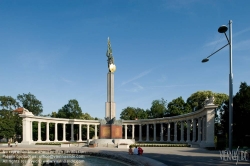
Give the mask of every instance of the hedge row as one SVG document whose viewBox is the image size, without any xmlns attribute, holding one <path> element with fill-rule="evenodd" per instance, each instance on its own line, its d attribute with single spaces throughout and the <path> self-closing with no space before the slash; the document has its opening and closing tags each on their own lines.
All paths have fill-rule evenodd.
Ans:
<svg viewBox="0 0 250 166">
<path fill-rule="evenodd" d="M 190 145 L 186 144 L 132 144 L 129 146 L 133 147 L 137 146 L 142 147 L 190 147 Z"/>
<path fill-rule="evenodd" d="M 61 145 L 61 143 L 51 142 L 46 142 L 48 143 L 44 142 L 46 143 L 37 143 L 34 145 Z"/>
</svg>

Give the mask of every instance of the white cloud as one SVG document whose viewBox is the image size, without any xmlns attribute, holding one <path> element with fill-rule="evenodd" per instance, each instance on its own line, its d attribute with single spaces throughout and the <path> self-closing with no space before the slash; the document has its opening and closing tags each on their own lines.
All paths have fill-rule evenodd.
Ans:
<svg viewBox="0 0 250 166">
<path fill-rule="evenodd" d="M 205 47 L 212 46 L 217 44 L 223 42 L 227 43 L 227 40 L 225 36 L 224 35 L 220 37 L 220 38 L 213 41 L 205 44 Z M 233 33 L 233 38 L 241 35 L 242 34 L 246 33 L 246 32 L 250 31 L 250 28 L 246 28 L 246 29 L 239 31 L 240 32 Z"/>
<path fill-rule="evenodd" d="M 121 85 L 122 86 L 127 84 L 140 78 L 148 74 L 153 70 L 151 69 L 146 71 L 145 71 L 134 77 L 128 80 L 123 82 Z"/>
<path fill-rule="evenodd" d="M 179 87 L 183 87 L 198 86 L 203 86 L 207 84 L 181 84 L 183 85 L 179 84 L 174 84 L 176 85 L 170 85 L 156 86 L 150 86 L 150 88 L 166 88 Z"/>
<path fill-rule="evenodd" d="M 63 78 L 62 77 L 62 81 L 69 84 L 73 84 L 74 82 L 70 80 Z"/>
<path fill-rule="evenodd" d="M 140 90 L 144 89 L 144 87 L 143 87 L 137 83 L 133 83 L 136 87 L 136 88 Z"/>
<path fill-rule="evenodd" d="M 245 40 L 237 43 L 234 45 L 233 44 L 233 49 L 236 50 L 246 50 L 250 49 L 249 45 L 250 47 L 250 38 L 249 40 Z"/>
</svg>

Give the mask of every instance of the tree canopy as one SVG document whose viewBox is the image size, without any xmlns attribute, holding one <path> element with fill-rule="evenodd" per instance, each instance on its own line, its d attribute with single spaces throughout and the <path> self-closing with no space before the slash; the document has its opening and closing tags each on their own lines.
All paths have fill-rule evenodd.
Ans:
<svg viewBox="0 0 250 166">
<path fill-rule="evenodd" d="M 227 101 L 228 99 L 228 95 L 221 93 L 215 93 L 211 91 L 198 91 L 192 94 L 191 95 L 187 100 L 187 104 L 189 104 L 190 105 L 192 110 L 195 111 L 199 110 L 200 109 L 204 106 L 204 102 L 207 97 L 209 98 L 210 97 L 214 96 L 215 100 L 215 102 L 214 103 L 219 106 L 221 106 L 223 102 Z"/>
<path fill-rule="evenodd" d="M 248 128 L 250 125 L 250 87 L 246 82 L 242 82 L 240 86 L 239 90 L 236 94 L 233 99 L 233 134 L 234 142 L 238 142 L 237 146 L 241 146 L 245 145 L 250 146 L 250 131 Z M 226 102 L 226 103 L 223 108 L 224 108 L 221 112 L 221 122 L 224 133 L 228 133 L 229 117 L 229 111 L 228 102 Z"/>
<path fill-rule="evenodd" d="M 167 113 L 167 101 L 162 98 L 161 100 L 154 100 L 152 103 L 148 116 L 150 118 L 160 118 L 164 117 Z"/>
<path fill-rule="evenodd" d="M 20 135 L 22 132 L 22 126 L 21 119 L 17 114 L 12 111 L 18 107 L 19 107 L 19 103 L 13 98 L 9 96 L 0 96 L 0 137 L 10 138 L 14 137 L 15 134 Z"/>
<path fill-rule="evenodd" d="M 0 107 L 2 107 L 2 109 L 11 110 L 13 110 L 17 108 L 18 106 L 19 108 L 19 103 L 14 98 L 10 96 L 0 96 Z"/>
<path fill-rule="evenodd" d="M 140 108 L 128 107 L 127 107 L 124 109 L 123 110 L 120 115 L 120 119 L 127 120 L 143 119 L 147 119 L 147 112 Z"/>
<path fill-rule="evenodd" d="M 168 110 L 167 109 L 168 115 L 169 116 L 175 116 L 188 113 L 192 112 L 191 106 L 185 102 L 182 98 L 183 97 L 179 97 L 175 99 L 174 99 L 170 102 L 169 102 L 167 106 Z"/>
<path fill-rule="evenodd" d="M 22 106 L 23 107 L 27 109 L 33 113 L 35 115 L 42 115 L 40 114 L 44 111 L 43 110 L 42 102 L 37 99 L 34 95 L 30 93 L 26 94 L 23 93 L 21 96 L 20 93 L 17 97 L 17 99 L 21 102 Z"/>
<path fill-rule="evenodd" d="M 61 109 L 59 109 L 57 114 L 56 115 L 57 118 L 63 118 L 76 119 L 80 119 L 82 116 L 82 111 L 80 106 L 79 105 L 78 101 L 75 99 L 71 99 L 73 100 L 69 100 L 68 104 L 64 105 Z"/>
</svg>

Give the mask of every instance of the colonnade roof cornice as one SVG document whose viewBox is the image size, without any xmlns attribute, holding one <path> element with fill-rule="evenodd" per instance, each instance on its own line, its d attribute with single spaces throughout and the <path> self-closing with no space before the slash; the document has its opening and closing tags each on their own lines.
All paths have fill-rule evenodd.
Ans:
<svg viewBox="0 0 250 166">
<path fill-rule="evenodd" d="M 26 115 L 20 114 L 20 117 L 33 119 L 30 121 L 36 122 L 34 121 L 41 122 L 58 123 L 66 123 L 71 124 L 69 123 L 80 124 L 95 124 L 99 125 L 100 123 L 100 121 L 98 120 L 90 120 L 76 119 L 72 119 L 58 118 L 46 117 L 38 116 Z"/>
<path fill-rule="evenodd" d="M 185 121 L 202 117 L 206 115 L 208 110 L 214 109 L 218 107 L 217 105 L 207 105 L 201 109 L 197 111 L 181 115 L 169 117 L 157 118 L 152 119 L 148 119 L 130 120 L 122 120 L 122 123 L 125 124 L 146 124 L 163 123 L 168 123 L 181 121 Z"/>
</svg>

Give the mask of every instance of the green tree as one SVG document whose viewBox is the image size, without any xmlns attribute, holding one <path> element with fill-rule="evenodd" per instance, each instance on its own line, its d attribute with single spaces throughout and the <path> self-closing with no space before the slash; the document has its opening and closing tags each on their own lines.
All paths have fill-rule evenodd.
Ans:
<svg viewBox="0 0 250 166">
<path fill-rule="evenodd" d="M 168 116 L 175 116 L 184 114 L 192 112 L 191 106 L 189 104 L 185 103 L 185 101 L 181 98 L 183 97 L 179 97 L 175 99 L 174 99 L 170 102 L 169 102 L 167 107 L 168 109 Z"/>
<path fill-rule="evenodd" d="M 131 107 L 125 107 L 127 108 L 123 109 L 120 115 L 120 119 L 127 120 L 135 120 L 136 119 L 135 108 Z"/>
<path fill-rule="evenodd" d="M 154 100 L 152 103 L 152 105 L 149 111 L 148 112 L 148 117 L 151 118 L 161 118 L 165 116 L 166 116 L 167 112 L 167 101 L 162 98 L 161 100 Z"/>
<path fill-rule="evenodd" d="M 21 102 L 22 106 L 23 107 L 27 109 L 33 113 L 35 115 L 42 115 L 40 114 L 44 111 L 43 110 L 42 102 L 37 99 L 36 98 L 33 94 L 29 93 L 28 94 L 24 94 L 20 95 L 20 93 L 17 97 L 17 99 Z"/>
<path fill-rule="evenodd" d="M 10 96 L 0 96 L 0 107 L 2 107 L 2 109 L 11 110 L 13 110 L 17 108 L 18 106 L 19 108 L 19 103 L 13 98 Z"/>
<path fill-rule="evenodd" d="M 77 119 L 80 119 L 82 115 L 82 111 L 80 106 L 79 105 L 77 100 L 75 99 L 71 99 L 73 100 L 69 100 L 68 104 L 64 105 L 61 109 L 59 109 L 58 113 L 55 115 L 59 118 Z"/>
<path fill-rule="evenodd" d="M 145 109 L 131 107 L 127 107 L 124 109 L 123 110 L 120 115 L 120 119 L 127 120 L 143 119 L 147 119 L 148 116 L 146 111 L 143 110 Z"/>
<path fill-rule="evenodd" d="M 240 86 L 239 90 L 236 94 L 233 99 L 233 135 L 234 143 L 237 143 L 237 146 L 250 146 L 250 140 L 249 136 L 250 134 L 250 130 L 246 128 L 250 125 L 250 120 L 249 122 L 250 116 L 250 87 L 246 82 L 242 82 Z M 225 109 L 221 112 L 221 122 L 223 129 L 224 133 L 228 134 L 229 122 L 229 111 L 228 102 L 227 101 L 223 108 Z"/>
<path fill-rule="evenodd" d="M 0 135 L 1 137 L 12 138 L 16 135 L 21 135 L 22 133 L 22 118 L 19 117 L 18 114 L 14 113 L 13 110 L 20 106 L 19 105 L 19 104 L 15 99 L 10 96 L 0 96 Z"/>
<path fill-rule="evenodd" d="M 137 107 L 136 109 L 135 107 L 135 111 L 136 119 L 147 119 L 148 117 L 147 111 L 146 111 L 143 109 Z"/>
<path fill-rule="evenodd" d="M 196 111 L 204 107 L 204 102 L 207 97 L 209 98 L 210 97 L 214 96 L 215 100 L 214 104 L 218 105 L 219 109 L 221 107 L 224 102 L 228 100 L 228 95 L 221 93 L 215 93 L 211 91 L 198 91 L 192 94 L 191 95 L 187 100 L 187 104 L 189 104 L 190 105 L 192 110 L 195 111 Z"/>
<path fill-rule="evenodd" d="M 13 138 L 13 137 L 15 134 L 15 125 L 13 116 L 11 111 L 3 109 L 0 112 L 0 137 L 4 137 L 10 139 L 8 138 Z"/>
</svg>

